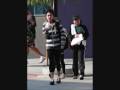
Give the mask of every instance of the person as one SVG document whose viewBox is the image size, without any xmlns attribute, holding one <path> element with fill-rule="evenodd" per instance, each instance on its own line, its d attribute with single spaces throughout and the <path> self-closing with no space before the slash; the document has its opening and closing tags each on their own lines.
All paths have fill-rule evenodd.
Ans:
<svg viewBox="0 0 120 90">
<path fill-rule="evenodd" d="M 57 79 L 56 83 L 60 84 L 61 83 L 60 70 L 61 70 L 60 59 L 61 47 L 62 49 L 61 42 L 62 42 L 61 39 L 62 35 L 63 27 L 60 23 L 58 19 L 57 21 L 54 16 L 54 11 L 52 9 L 48 9 L 46 13 L 46 20 L 43 24 L 42 31 L 43 29 L 43 34 L 45 34 L 46 38 L 46 47 L 49 60 L 49 69 L 50 75 L 49 73 L 50 81 L 50 85 L 54 85 L 55 84 L 54 79 L 54 73 L 56 67 L 57 69 Z"/>
<path fill-rule="evenodd" d="M 29 53 L 29 49 L 33 50 L 36 54 L 40 56 L 40 63 L 41 63 L 45 60 L 45 56 L 40 52 L 38 48 L 36 48 L 35 43 L 35 33 L 36 35 L 35 31 L 36 23 L 35 18 L 32 14 L 31 11 L 27 10 L 27 55 Z"/>
<path fill-rule="evenodd" d="M 64 79 L 66 74 L 65 68 L 64 55 L 64 49 L 65 51 L 68 47 L 68 33 L 66 29 L 64 28 L 62 32 L 63 35 L 61 37 L 61 51 L 60 55 L 61 53 L 60 61 L 62 69 L 62 73 L 61 78 Z"/>
<path fill-rule="evenodd" d="M 73 40 L 75 38 L 80 36 L 81 35 L 83 39 L 83 41 L 81 38 L 82 41 L 78 43 L 75 45 L 74 45 L 71 47 L 73 51 L 73 72 L 74 74 L 73 79 L 77 79 L 79 74 L 78 72 L 79 70 L 78 69 L 78 65 L 79 65 L 80 73 L 80 80 L 83 80 L 84 79 L 85 69 L 84 55 L 84 51 L 86 46 L 86 41 L 89 35 L 88 31 L 86 27 L 86 26 L 81 23 L 81 20 L 79 16 L 74 16 L 73 19 L 73 24 L 71 24 L 71 30 L 70 35 L 71 33 L 71 39 Z M 78 63 L 79 61 L 79 64 Z"/>
</svg>

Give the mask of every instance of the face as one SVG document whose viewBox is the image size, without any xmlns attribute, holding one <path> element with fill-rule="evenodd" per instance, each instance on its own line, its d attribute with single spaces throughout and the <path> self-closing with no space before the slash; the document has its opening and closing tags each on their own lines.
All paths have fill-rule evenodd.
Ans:
<svg viewBox="0 0 120 90">
<path fill-rule="evenodd" d="M 80 19 L 76 19 L 78 20 L 73 20 L 73 22 L 76 26 L 80 25 Z"/>
<path fill-rule="evenodd" d="M 27 14 L 32 15 L 32 13 L 28 10 L 27 9 Z"/>
<path fill-rule="evenodd" d="M 30 20 L 31 18 L 32 13 L 28 10 L 27 13 L 27 20 Z"/>
<path fill-rule="evenodd" d="M 52 22 L 52 21 L 54 18 L 53 14 L 49 12 L 46 14 L 46 18 L 48 22 Z"/>
</svg>

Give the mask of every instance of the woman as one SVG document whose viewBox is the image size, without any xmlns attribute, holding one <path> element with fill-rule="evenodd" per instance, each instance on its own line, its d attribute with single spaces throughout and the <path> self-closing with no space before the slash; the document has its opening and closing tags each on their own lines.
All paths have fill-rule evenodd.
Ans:
<svg viewBox="0 0 120 90">
<path fill-rule="evenodd" d="M 60 57 L 62 48 L 64 48 L 62 44 L 62 47 L 61 44 L 62 40 L 61 42 L 61 36 L 62 36 L 64 31 L 62 30 L 64 29 L 60 23 L 56 20 L 55 21 L 54 15 L 54 11 L 50 9 L 46 12 L 46 20 L 43 24 L 43 26 L 42 31 L 43 29 L 43 34 L 47 35 L 46 36 L 46 47 L 49 60 L 49 68 L 50 74 L 49 74 L 51 81 L 50 80 L 50 85 L 54 85 L 54 72 L 56 67 L 57 69 L 57 75 L 58 73 L 57 81 L 56 81 L 58 84 L 61 83 L 60 72 L 61 68 L 60 63 Z"/>
<path fill-rule="evenodd" d="M 29 49 L 33 50 L 34 52 L 40 56 L 40 63 L 41 63 L 45 60 L 45 56 L 37 49 L 39 48 L 36 48 L 35 43 L 35 31 L 36 23 L 35 18 L 29 10 L 27 12 L 27 55 L 29 53 Z"/>
</svg>

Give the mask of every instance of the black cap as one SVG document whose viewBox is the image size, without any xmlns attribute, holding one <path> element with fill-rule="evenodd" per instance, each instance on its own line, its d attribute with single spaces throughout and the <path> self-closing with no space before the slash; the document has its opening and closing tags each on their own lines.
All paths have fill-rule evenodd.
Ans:
<svg viewBox="0 0 120 90">
<path fill-rule="evenodd" d="M 73 16 L 73 20 L 77 20 L 81 18 L 78 16 Z"/>
</svg>

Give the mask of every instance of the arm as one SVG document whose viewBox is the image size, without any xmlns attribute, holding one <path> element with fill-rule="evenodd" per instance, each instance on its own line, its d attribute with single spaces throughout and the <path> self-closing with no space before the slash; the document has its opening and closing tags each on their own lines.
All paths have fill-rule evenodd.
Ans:
<svg viewBox="0 0 120 90">
<path fill-rule="evenodd" d="M 47 31 L 51 29 L 50 24 L 49 26 L 47 22 L 45 22 L 44 24 L 43 22 L 42 30 L 43 34 L 47 34 L 49 32 Z"/>
<path fill-rule="evenodd" d="M 64 49 L 65 47 L 67 36 L 67 30 L 64 28 L 62 28 L 61 31 L 61 49 Z"/>
<path fill-rule="evenodd" d="M 87 27 L 84 25 L 82 25 L 83 28 L 85 32 L 83 34 L 84 40 L 87 40 L 88 36 L 89 38 L 89 33 Z"/>
<path fill-rule="evenodd" d="M 86 41 L 89 36 L 89 33 L 87 27 L 84 25 L 82 25 L 83 28 L 85 32 L 84 31 L 83 36 L 84 40 L 82 41 L 82 45 L 86 46 L 87 42 L 88 41 Z"/>
<path fill-rule="evenodd" d="M 75 37 L 76 33 L 75 29 L 75 25 L 73 24 L 71 24 L 70 34 L 71 40 Z"/>
</svg>

